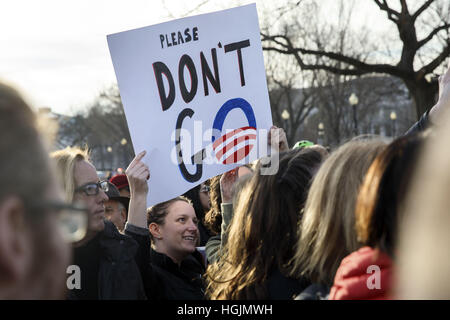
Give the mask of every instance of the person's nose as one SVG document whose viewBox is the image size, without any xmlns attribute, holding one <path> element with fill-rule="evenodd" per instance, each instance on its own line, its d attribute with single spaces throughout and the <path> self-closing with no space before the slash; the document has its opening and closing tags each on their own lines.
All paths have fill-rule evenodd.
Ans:
<svg viewBox="0 0 450 320">
<path fill-rule="evenodd" d="M 197 232 L 198 228 L 197 224 L 192 220 L 191 219 L 188 227 L 188 230 L 192 232 Z"/>
<path fill-rule="evenodd" d="M 100 189 L 99 192 L 99 196 L 100 202 L 104 203 L 105 202 L 109 200 L 108 196 L 107 195 L 103 190 L 104 189 Z"/>
</svg>

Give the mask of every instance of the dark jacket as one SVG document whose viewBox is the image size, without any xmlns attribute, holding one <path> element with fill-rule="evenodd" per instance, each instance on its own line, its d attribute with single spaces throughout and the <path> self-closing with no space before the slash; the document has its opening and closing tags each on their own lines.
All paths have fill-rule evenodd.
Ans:
<svg viewBox="0 0 450 320">
<path fill-rule="evenodd" d="M 204 287 L 202 275 L 205 271 L 202 261 L 202 257 L 200 253 L 196 251 L 181 262 L 180 266 L 173 262 L 172 259 L 165 255 L 157 252 L 151 249 L 150 258 L 151 256 L 151 265 L 155 282 L 151 289 L 157 289 L 147 291 L 150 299 L 163 300 L 204 300 Z"/>
<path fill-rule="evenodd" d="M 309 281 L 304 280 L 300 280 L 286 277 L 277 269 L 268 277 L 267 283 L 268 297 L 269 300 L 291 300 L 293 299 L 309 285 Z"/>
<path fill-rule="evenodd" d="M 295 300 L 327 300 L 329 296 L 330 288 L 324 285 L 316 283 L 309 285 L 305 290 L 303 290 L 299 295 L 295 297 Z"/>
<path fill-rule="evenodd" d="M 413 134 L 424 131 L 425 130 L 430 126 L 429 115 L 430 110 L 427 110 L 416 123 L 410 128 L 408 130 L 405 134 L 406 135 Z"/>
<path fill-rule="evenodd" d="M 175 263 L 167 256 L 151 249 L 151 243 L 148 229 L 141 228 L 127 223 L 125 230 L 126 234 L 132 236 L 139 244 L 139 266 L 144 279 L 145 289 L 148 299 L 152 300 L 200 300 L 204 299 L 204 285 L 202 276 L 205 271 L 205 267 L 203 263 L 203 256 L 197 251 L 187 257 L 179 266 Z"/>
<path fill-rule="evenodd" d="M 135 256 L 138 249 L 138 243 L 130 237 L 120 233 L 112 222 L 105 220 L 105 227 L 103 231 L 87 244 L 81 247 L 74 249 L 74 264 L 80 266 L 82 281 L 84 274 L 93 274 L 92 279 L 97 279 L 97 283 L 87 283 L 79 289 L 70 290 L 69 295 L 69 299 L 100 299 L 104 300 L 113 299 L 133 300 L 140 299 L 146 299 L 143 282 L 139 269 L 135 261 Z M 88 251 L 88 255 L 83 255 L 84 251 Z M 87 293 L 90 289 L 91 293 Z"/>
</svg>

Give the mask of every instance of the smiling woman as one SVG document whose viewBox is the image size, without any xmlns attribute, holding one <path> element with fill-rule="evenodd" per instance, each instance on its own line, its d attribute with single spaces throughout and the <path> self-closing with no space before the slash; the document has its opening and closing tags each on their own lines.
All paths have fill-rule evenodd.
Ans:
<svg viewBox="0 0 450 320">
<path fill-rule="evenodd" d="M 153 279 L 151 285 L 146 286 L 151 292 L 147 292 L 147 297 L 155 299 L 174 299 L 179 300 L 190 299 L 203 299 L 203 285 L 201 277 L 205 270 L 200 253 L 196 250 L 199 240 L 198 220 L 191 202 L 186 198 L 181 196 L 151 207 L 147 211 L 147 221 L 152 243 L 152 247 L 150 255 Z"/>
<path fill-rule="evenodd" d="M 199 240 L 198 221 L 194 209 L 189 200 L 183 197 L 179 197 L 172 200 L 167 201 L 149 208 L 147 213 L 148 217 L 147 219 L 154 249 L 158 252 L 163 253 L 170 257 L 175 263 L 180 264 L 185 257 L 194 251 Z"/>
</svg>

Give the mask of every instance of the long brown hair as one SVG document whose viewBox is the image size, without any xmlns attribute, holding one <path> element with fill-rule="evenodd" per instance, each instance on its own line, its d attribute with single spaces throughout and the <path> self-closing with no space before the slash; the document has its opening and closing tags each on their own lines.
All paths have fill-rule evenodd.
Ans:
<svg viewBox="0 0 450 320">
<path fill-rule="evenodd" d="M 417 160 L 424 136 L 420 135 L 407 135 L 399 138 L 394 141 L 380 154 L 375 159 L 368 170 L 363 182 L 357 199 L 355 212 L 356 222 L 356 229 L 358 240 L 361 244 L 377 248 L 393 257 L 396 244 L 398 219 L 399 217 L 398 208 L 408 189 L 413 170 Z"/>
<path fill-rule="evenodd" d="M 204 221 L 205 225 L 212 234 L 212 235 L 216 235 L 220 234 L 221 230 L 221 225 L 222 221 L 221 210 L 220 206 L 222 201 L 221 202 L 220 179 L 222 175 L 218 175 L 210 179 L 210 199 L 211 207 L 209 211 L 205 215 Z"/>
<path fill-rule="evenodd" d="M 277 267 L 283 275 L 287 275 L 290 268 L 287 264 L 293 254 L 293 248 L 297 238 L 296 233 L 296 227 L 300 217 L 300 212 L 304 204 L 310 181 L 315 170 L 322 160 L 322 156 L 317 150 L 291 150 L 281 157 L 278 172 L 273 175 L 260 175 L 261 163 L 257 166 L 254 174 L 239 194 L 229 230 L 228 241 L 225 246 L 224 255 L 219 261 L 209 266 L 206 277 L 208 282 L 207 295 L 212 299 L 267 299 L 267 292 L 265 282 L 273 270 Z"/>
<path fill-rule="evenodd" d="M 333 284 L 334 276 L 341 261 L 345 256 L 359 248 L 354 227 L 355 223 L 354 212 L 355 201 L 364 176 L 375 156 L 383 150 L 386 144 L 380 140 L 368 141 L 353 140 L 343 145 L 332 153 L 322 165 L 312 183 L 305 207 L 303 218 L 298 231 L 299 237 L 293 262 L 293 269 L 291 275 L 295 277 L 305 277 L 314 282 L 330 286 Z"/>
</svg>

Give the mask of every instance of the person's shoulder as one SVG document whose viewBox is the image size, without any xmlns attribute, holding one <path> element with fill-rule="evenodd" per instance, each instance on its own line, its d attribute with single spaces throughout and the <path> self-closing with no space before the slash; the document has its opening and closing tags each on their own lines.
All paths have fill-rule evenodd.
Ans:
<svg viewBox="0 0 450 320">
<path fill-rule="evenodd" d="M 305 290 L 303 290 L 297 297 L 296 295 L 295 300 L 327 300 L 329 296 L 330 288 L 324 285 L 316 283 L 309 285 Z"/>
<path fill-rule="evenodd" d="M 123 245 L 127 247 L 136 247 L 139 245 L 134 238 L 128 235 L 120 233 L 115 225 L 109 220 L 105 220 L 105 227 L 102 233 L 102 236 L 100 242 L 105 246 L 110 246 Z"/>
<path fill-rule="evenodd" d="M 103 231 L 103 237 L 112 238 L 119 240 L 126 240 L 131 239 L 133 238 L 125 234 L 120 233 L 114 223 L 110 221 L 105 219 L 104 221 L 105 227 Z"/>
</svg>

